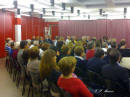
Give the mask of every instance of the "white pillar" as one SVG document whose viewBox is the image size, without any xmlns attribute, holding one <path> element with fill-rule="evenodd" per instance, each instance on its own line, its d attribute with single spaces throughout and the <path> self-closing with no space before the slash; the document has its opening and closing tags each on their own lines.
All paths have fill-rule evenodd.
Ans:
<svg viewBox="0 0 130 97">
<path fill-rule="evenodd" d="M 16 42 L 20 42 L 21 40 L 21 35 L 22 37 L 21 32 L 21 15 L 16 14 L 15 17 L 15 40 Z"/>
</svg>

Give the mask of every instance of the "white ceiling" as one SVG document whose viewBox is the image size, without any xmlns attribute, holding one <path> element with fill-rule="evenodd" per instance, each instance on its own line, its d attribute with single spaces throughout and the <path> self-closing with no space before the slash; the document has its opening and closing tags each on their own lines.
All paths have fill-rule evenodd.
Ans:
<svg viewBox="0 0 130 97">
<path fill-rule="evenodd" d="M 124 18 L 124 8 L 127 8 L 127 18 L 130 18 L 129 13 L 128 15 L 130 8 L 130 0 L 53 0 L 55 1 L 55 5 L 54 7 L 50 6 L 50 0 L 17 0 L 18 2 L 18 8 L 22 9 L 21 10 L 21 14 L 24 15 L 29 15 L 30 10 L 30 4 L 34 4 L 34 9 L 33 16 L 37 16 L 35 17 L 41 16 L 38 14 L 42 14 L 42 8 L 46 8 L 46 13 L 43 17 L 43 18 L 50 19 L 54 18 L 55 19 L 61 19 L 61 16 L 63 16 L 63 19 L 87 19 L 89 14 L 91 17 L 91 19 L 98 19 L 105 18 L 107 17 L 100 16 L 99 13 L 99 9 L 103 9 L 104 13 L 102 14 L 106 14 L 109 16 L 106 18 Z M 7 10 L 16 11 L 16 9 L 14 9 L 13 0 L 0 0 L 0 8 L 6 8 Z M 66 9 L 64 12 L 61 7 L 63 2 L 64 3 L 66 4 Z M 72 5 L 74 8 L 74 13 L 71 13 L 71 9 L 70 8 Z M 77 16 L 77 10 L 80 10 L 80 16 Z M 56 11 L 55 16 L 52 15 L 52 11 Z"/>
</svg>

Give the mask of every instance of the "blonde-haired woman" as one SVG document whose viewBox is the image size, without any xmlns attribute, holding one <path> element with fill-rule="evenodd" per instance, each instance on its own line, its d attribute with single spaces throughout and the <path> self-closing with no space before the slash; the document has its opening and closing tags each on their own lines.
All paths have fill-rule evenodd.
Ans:
<svg viewBox="0 0 130 97">
<path fill-rule="evenodd" d="M 43 56 L 41 60 L 40 67 L 40 74 L 41 80 L 44 80 L 46 78 L 51 81 L 55 83 L 56 85 L 57 81 L 57 80 L 60 74 L 61 73 L 57 72 L 56 59 L 56 52 L 53 50 L 49 49 L 45 51 Z"/>
<path fill-rule="evenodd" d="M 60 60 L 58 64 L 59 64 L 60 70 L 62 73 L 58 80 L 58 86 L 68 92 L 73 96 L 71 97 L 93 97 L 93 93 L 92 95 L 91 93 L 87 88 L 83 82 L 79 79 L 77 77 L 73 76 L 73 73 L 75 69 L 76 63 L 76 59 L 74 57 L 70 56 L 69 57 L 65 57 Z"/>
</svg>

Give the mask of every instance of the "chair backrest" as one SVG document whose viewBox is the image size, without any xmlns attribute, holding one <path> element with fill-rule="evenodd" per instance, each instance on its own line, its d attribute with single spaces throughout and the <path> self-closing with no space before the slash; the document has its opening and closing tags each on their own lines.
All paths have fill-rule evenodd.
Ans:
<svg viewBox="0 0 130 97">
<path fill-rule="evenodd" d="M 120 53 L 121 53 L 122 57 L 130 57 L 130 49 L 119 49 Z"/>
<path fill-rule="evenodd" d="M 104 78 L 100 75 L 92 71 L 88 70 L 87 73 L 89 80 L 89 82 L 91 82 L 97 85 L 102 87 L 103 88 L 104 88 L 104 84 L 105 84 Z"/>
<path fill-rule="evenodd" d="M 127 94 L 128 92 L 129 91 L 125 89 L 123 85 L 116 81 L 111 80 L 109 79 L 105 79 L 105 84 L 106 88 L 113 91 L 117 93 L 123 94 Z"/>
<path fill-rule="evenodd" d="M 41 85 L 42 85 L 42 89 L 45 89 L 41 91 L 47 91 L 48 94 L 46 94 L 46 97 L 50 97 L 51 94 L 51 97 L 72 97 L 69 93 L 60 88 L 54 83 L 53 82 L 48 80 L 49 79 L 44 79 L 44 80 Z M 48 95 L 50 96 L 47 96 Z"/>
<path fill-rule="evenodd" d="M 51 95 L 54 97 L 72 97 L 69 93 L 58 87 L 56 84 L 52 83 L 49 85 L 51 85 L 50 90 Z"/>
</svg>

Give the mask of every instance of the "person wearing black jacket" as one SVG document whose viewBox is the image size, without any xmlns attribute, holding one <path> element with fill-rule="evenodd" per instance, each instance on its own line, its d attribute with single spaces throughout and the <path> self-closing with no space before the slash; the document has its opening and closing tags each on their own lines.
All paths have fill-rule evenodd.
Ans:
<svg viewBox="0 0 130 97">
<path fill-rule="evenodd" d="M 122 67 L 121 67 L 119 62 L 120 62 L 121 55 L 119 51 L 117 49 L 113 48 L 112 48 L 109 54 L 110 62 L 110 64 L 106 65 L 102 68 L 102 74 L 105 78 L 113 81 L 116 82 L 121 83 L 119 84 L 123 87 L 123 91 L 127 92 L 126 93 L 122 95 L 124 95 L 128 93 L 129 95 L 129 75 L 127 69 L 126 69 Z M 117 88 L 120 90 L 120 88 L 118 87 L 114 87 Z"/>
<path fill-rule="evenodd" d="M 88 69 L 96 73 L 101 74 L 102 67 L 107 63 L 103 60 L 104 56 L 104 52 L 101 48 L 97 48 L 95 53 L 94 57 L 88 60 L 87 67 Z"/>
<path fill-rule="evenodd" d="M 86 68 L 87 60 L 86 60 L 82 57 L 85 55 L 84 52 L 84 48 L 80 46 L 76 46 L 78 47 L 75 47 L 74 51 L 75 57 L 77 61 L 76 68 L 74 73 L 79 77 L 81 77 L 81 79 L 86 77 Z"/>
</svg>

